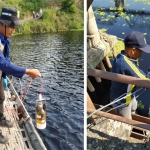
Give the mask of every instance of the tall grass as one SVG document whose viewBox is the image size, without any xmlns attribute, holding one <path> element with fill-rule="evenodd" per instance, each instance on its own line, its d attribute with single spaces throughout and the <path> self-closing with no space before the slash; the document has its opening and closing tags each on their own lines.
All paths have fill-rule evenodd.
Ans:
<svg viewBox="0 0 150 150">
<path fill-rule="evenodd" d="M 33 20 L 31 21 L 25 21 L 21 27 L 20 25 L 17 29 L 15 34 L 23 34 L 38 33 L 55 32 L 59 31 L 76 30 L 83 30 L 84 26 L 83 20 L 84 22 L 83 12 L 84 14 L 83 6 L 74 8 L 75 13 L 71 13 L 63 11 L 58 7 L 51 6 L 49 9 L 49 7 L 41 8 L 43 9 L 43 13 L 42 18 Z M 23 0 L 7 0 L 7 2 L 5 1 L 0 2 L 0 8 L 8 6 L 17 8 L 20 12 L 20 18 L 22 19 L 32 17 L 32 12 L 35 7 L 31 1 Z M 23 3 L 23 1 L 26 1 L 26 3 Z M 39 6 L 35 6 L 39 8 L 41 7 Z"/>
<path fill-rule="evenodd" d="M 83 21 L 83 14 L 81 15 L 82 14 L 78 12 L 74 14 L 69 14 L 60 10 L 58 10 L 54 7 L 50 8 L 52 9 L 45 9 L 43 10 L 43 14 L 42 19 L 37 19 L 32 21 L 28 21 L 23 24 L 23 26 L 21 26 L 16 30 L 16 34 L 21 34 L 38 33 L 55 32 L 59 31 L 74 30 L 78 30 L 82 29 L 82 31 L 84 26 Z M 76 11 L 79 11 L 79 8 L 76 8 Z"/>
</svg>

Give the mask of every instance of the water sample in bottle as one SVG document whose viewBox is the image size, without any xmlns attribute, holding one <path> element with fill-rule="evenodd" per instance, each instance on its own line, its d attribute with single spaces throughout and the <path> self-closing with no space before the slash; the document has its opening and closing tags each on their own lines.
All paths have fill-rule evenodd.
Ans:
<svg viewBox="0 0 150 150">
<path fill-rule="evenodd" d="M 36 110 L 35 114 L 36 118 L 36 127 L 39 129 L 45 129 L 46 127 L 46 100 L 42 99 L 42 95 L 40 93 L 39 98 L 39 100 L 36 100 Z"/>
</svg>

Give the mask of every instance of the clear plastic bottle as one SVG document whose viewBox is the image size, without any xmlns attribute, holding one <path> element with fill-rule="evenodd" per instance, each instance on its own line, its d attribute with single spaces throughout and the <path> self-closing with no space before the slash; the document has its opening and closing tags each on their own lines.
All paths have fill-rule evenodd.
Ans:
<svg viewBox="0 0 150 150">
<path fill-rule="evenodd" d="M 39 129 L 45 129 L 46 127 L 46 104 L 45 100 L 43 100 L 41 95 L 39 95 L 39 100 L 36 101 L 36 127 Z M 42 103 L 45 102 L 44 104 Z"/>
</svg>

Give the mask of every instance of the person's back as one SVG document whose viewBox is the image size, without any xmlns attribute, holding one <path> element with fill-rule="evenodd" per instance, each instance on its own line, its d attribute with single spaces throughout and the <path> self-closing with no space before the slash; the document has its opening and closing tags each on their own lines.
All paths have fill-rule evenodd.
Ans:
<svg viewBox="0 0 150 150">
<path fill-rule="evenodd" d="M 42 16 L 42 8 L 41 9 L 40 7 L 39 16 Z"/>
</svg>

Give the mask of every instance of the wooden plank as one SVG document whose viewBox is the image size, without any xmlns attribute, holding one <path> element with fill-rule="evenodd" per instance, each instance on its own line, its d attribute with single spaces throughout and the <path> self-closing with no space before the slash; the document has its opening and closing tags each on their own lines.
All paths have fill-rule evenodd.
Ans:
<svg viewBox="0 0 150 150">
<path fill-rule="evenodd" d="M 132 119 L 138 121 L 143 122 L 149 124 L 150 124 L 150 118 L 149 118 L 135 114 L 132 114 Z"/>
</svg>

